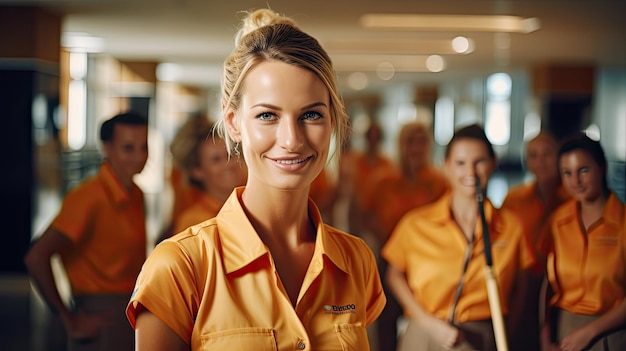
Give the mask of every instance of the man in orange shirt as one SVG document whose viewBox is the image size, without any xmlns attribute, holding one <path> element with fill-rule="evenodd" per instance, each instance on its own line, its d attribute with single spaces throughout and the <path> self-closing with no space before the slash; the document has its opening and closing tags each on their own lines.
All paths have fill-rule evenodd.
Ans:
<svg viewBox="0 0 626 351">
<path fill-rule="evenodd" d="M 146 257 L 146 241 L 144 199 L 142 191 L 133 182 L 133 176 L 142 171 L 148 157 L 147 140 L 147 119 L 132 113 L 122 113 L 104 122 L 101 127 L 100 133 L 105 159 L 96 175 L 86 180 L 65 196 L 61 210 L 41 237 L 36 240 L 25 256 L 25 263 L 35 286 L 54 314 L 59 316 L 67 332 L 69 350 L 133 350 L 134 337 L 123 313 L 137 276 Z M 51 268 L 51 257 L 58 254 L 61 258 L 71 286 L 73 306 L 66 306 L 59 292 Z"/>
</svg>

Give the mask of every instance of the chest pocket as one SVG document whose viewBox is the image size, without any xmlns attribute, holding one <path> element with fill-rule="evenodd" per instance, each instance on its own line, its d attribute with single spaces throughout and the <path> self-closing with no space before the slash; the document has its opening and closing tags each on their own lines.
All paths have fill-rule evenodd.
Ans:
<svg viewBox="0 0 626 351">
<path fill-rule="evenodd" d="M 361 325 L 351 324 L 336 324 L 335 327 L 335 331 L 337 335 L 340 342 L 342 351 L 366 351 L 370 349 L 368 339 L 367 332 L 365 327 Z"/>
<path fill-rule="evenodd" d="M 244 350 L 273 351 L 277 351 L 277 345 L 273 329 L 267 328 L 238 328 L 207 334 L 201 336 L 201 346 L 200 350 L 205 351 L 221 351 Z"/>
</svg>

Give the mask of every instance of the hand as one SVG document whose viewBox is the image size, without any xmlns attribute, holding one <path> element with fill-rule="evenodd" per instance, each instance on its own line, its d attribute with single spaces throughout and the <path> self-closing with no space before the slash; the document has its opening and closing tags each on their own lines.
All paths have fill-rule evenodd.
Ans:
<svg viewBox="0 0 626 351">
<path fill-rule="evenodd" d="M 560 350 L 567 351 L 577 351 L 584 350 L 591 342 L 595 336 L 586 326 L 584 326 L 575 330 L 563 339 L 560 344 Z"/>
<path fill-rule="evenodd" d="M 546 325 L 541 329 L 540 338 L 540 342 L 541 350 L 544 351 L 560 351 L 561 347 L 557 344 L 553 344 L 550 340 L 550 334 L 549 327 L 550 326 Z"/>
<path fill-rule="evenodd" d="M 434 340 L 443 347 L 447 349 L 451 349 L 456 346 L 464 340 L 462 332 L 458 329 L 452 325 L 445 321 L 432 317 L 427 322 L 424 326 L 425 329 Z"/>
<path fill-rule="evenodd" d="M 88 342 L 98 338 L 101 329 L 111 324 L 112 322 L 112 316 L 110 313 L 102 314 L 87 314 L 82 310 L 78 310 L 77 312 L 62 319 L 69 338 L 79 341 Z"/>
</svg>

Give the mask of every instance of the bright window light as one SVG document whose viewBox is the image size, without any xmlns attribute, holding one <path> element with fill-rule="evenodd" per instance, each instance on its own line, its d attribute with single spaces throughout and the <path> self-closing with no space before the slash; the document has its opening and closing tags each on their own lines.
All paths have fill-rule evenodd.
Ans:
<svg viewBox="0 0 626 351">
<path fill-rule="evenodd" d="M 68 108 L 68 146 L 74 150 L 80 150 L 86 143 L 86 84 L 84 80 L 72 80 L 69 85 Z"/>
<path fill-rule="evenodd" d="M 486 112 L 485 131 L 488 138 L 493 145 L 506 145 L 510 139 L 510 102 L 508 101 L 491 101 L 486 103 Z"/>
<path fill-rule="evenodd" d="M 442 97 L 437 100 L 435 106 L 434 129 L 434 137 L 437 144 L 442 145 L 447 145 L 453 136 L 454 130 L 454 104 L 451 98 L 447 97 Z"/>
<path fill-rule="evenodd" d="M 80 80 L 85 79 L 87 72 L 87 53 L 83 52 L 70 52 L 69 61 L 69 67 L 70 77 L 74 80 Z"/>
<path fill-rule="evenodd" d="M 505 73 L 496 73 L 489 76 L 486 83 L 487 88 L 487 92 L 490 99 L 496 99 L 498 100 L 509 99 L 511 95 L 512 85 L 511 77 Z"/>
<path fill-rule="evenodd" d="M 599 141 L 600 139 L 600 129 L 598 125 L 596 124 L 591 124 L 586 128 L 585 133 L 589 138 L 595 140 L 595 141 Z"/>
<path fill-rule="evenodd" d="M 541 127 L 541 117 L 535 112 L 530 112 L 525 116 L 524 121 L 524 133 L 523 140 L 527 142 L 539 134 Z"/>
</svg>

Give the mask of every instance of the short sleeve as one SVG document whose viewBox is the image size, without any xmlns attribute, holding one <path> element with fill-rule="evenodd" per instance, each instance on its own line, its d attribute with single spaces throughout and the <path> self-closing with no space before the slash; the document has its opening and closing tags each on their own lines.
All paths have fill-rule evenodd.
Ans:
<svg viewBox="0 0 626 351">
<path fill-rule="evenodd" d="M 72 191 L 68 192 L 63 201 L 60 211 L 51 224 L 52 227 L 62 233 L 75 243 L 81 240 L 82 236 L 87 233 L 95 217 L 95 213 L 98 209 L 98 200 L 103 198 L 94 194 L 86 194 L 81 185 L 80 187 Z"/>
<path fill-rule="evenodd" d="M 386 242 L 382 249 L 381 254 L 382 256 L 389 264 L 402 271 L 406 271 L 406 254 L 405 250 L 407 246 L 406 239 L 406 234 L 409 225 L 406 219 L 406 214 L 399 222 Z"/>
<path fill-rule="evenodd" d="M 140 304 L 160 319 L 189 344 L 191 343 L 191 336 L 200 299 L 195 277 L 193 263 L 184 249 L 177 241 L 167 240 L 159 244 L 146 260 L 139 275 L 130 301 L 126 311 L 130 324 L 135 328 L 138 305 Z"/>
<path fill-rule="evenodd" d="M 367 260 L 368 270 L 368 275 L 366 285 L 367 297 L 368 299 L 366 321 L 366 326 L 371 324 L 379 317 L 383 310 L 387 300 L 383 289 L 379 271 L 377 267 L 376 260 L 372 252 L 368 250 Z"/>
</svg>

